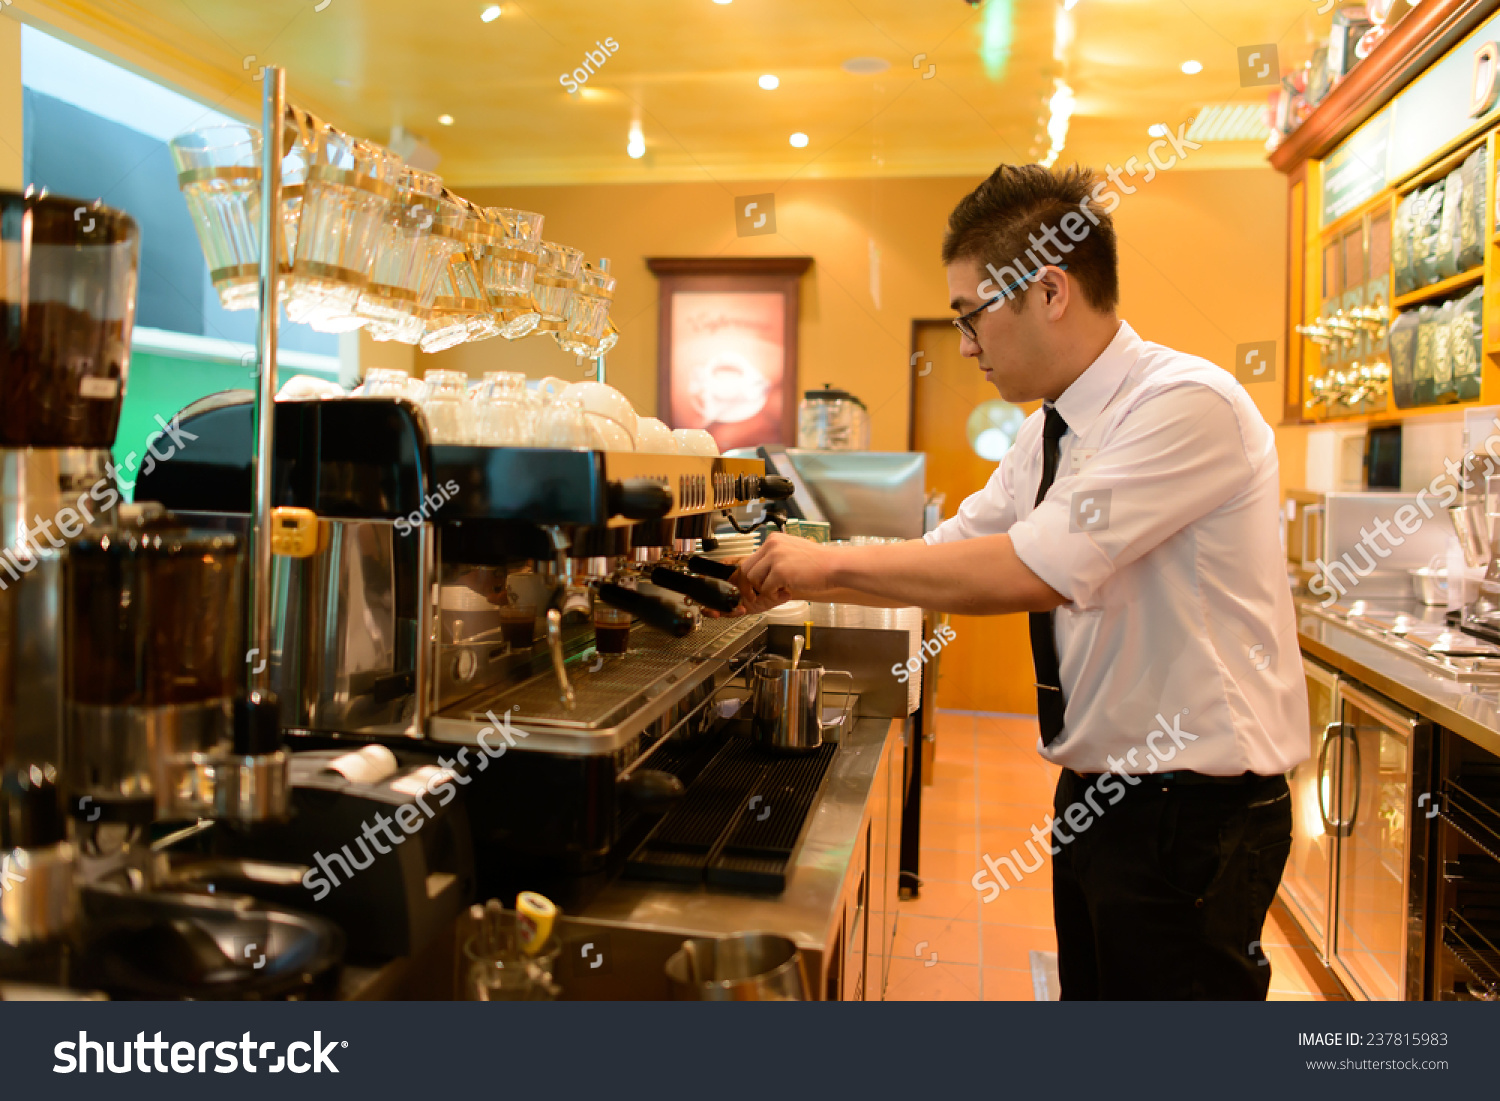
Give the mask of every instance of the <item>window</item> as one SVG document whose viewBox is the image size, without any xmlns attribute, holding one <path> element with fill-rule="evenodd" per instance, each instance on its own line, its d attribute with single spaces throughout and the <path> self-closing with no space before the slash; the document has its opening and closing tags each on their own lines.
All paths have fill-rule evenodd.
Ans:
<svg viewBox="0 0 1500 1101">
<path fill-rule="evenodd" d="M 22 27 L 22 78 L 24 101 L 23 173 L 26 184 L 83 200 L 98 199 L 133 216 L 141 227 L 142 252 L 135 334 L 125 401 L 114 449 L 121 463 L 129 453 L 144 454 L 146 437 L 158 429 L 156 415 L 166 420 L 193 400 L 217 391 L 254 385 L 244 357 L 253 353 L 257 321 L 255 311 L 228 312 L 221 307 L 178 184 L 166 141 L 181 131 L 233 121 L 220 112 L 26 25 Z M 283 321 L 280 326 L 278 377 L 307 373 L 338 378 L 339 337 Z"/>
</svg>

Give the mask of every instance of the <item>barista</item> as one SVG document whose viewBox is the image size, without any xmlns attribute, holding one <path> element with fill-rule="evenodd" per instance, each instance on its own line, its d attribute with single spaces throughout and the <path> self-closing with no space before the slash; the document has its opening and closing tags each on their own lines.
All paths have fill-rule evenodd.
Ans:
<svg viewBox="0 0 1500 1101">
<path fill-rule="evenodd" d="M 792 598 L 917 606 L 964 615 L 1029 614 L 1043 758 L 1061 766 L 1050 839 L 1060 978 L 1065 999 L 1265 998 L 1271 973 L 1258 942 L 1291 846 L 1291 804 L 1284 772 L 1307 757 L 1307 705 L 1292 604 L 1279 537 L 1278 466 L 1273 432 L 1231 374 L 1213 363 L 1144 340 L 1118 316 L 1117 237 L 1091 172 L 1004 165 L 957 205 L 941 248 L 962 348 L 1008 402 L 1042 401 L 985 487 L 925 539 L 895 546 L 830 547 L 775 534 L 735 575 L 749 612 Z"/>
</svg>

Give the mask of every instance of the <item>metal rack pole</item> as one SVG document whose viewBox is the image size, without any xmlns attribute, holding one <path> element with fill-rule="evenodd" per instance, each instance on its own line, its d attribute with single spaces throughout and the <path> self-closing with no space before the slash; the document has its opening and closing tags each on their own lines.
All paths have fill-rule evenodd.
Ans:
<svg viewBox="0 0 1500 1101">
<path fill-rule="evenodd" d="M 281 262 L 281 167 L 284 154 L 284 131 L 286 112 L 285 71 L 278 66 L 264 69 L 259 282 L 259 324 L 255 411 L 255 445 L 253 463 L 253 513 L 250 533 L 251 569 L 250 581 L 251 649 L 247 662 L 251 688 L 264 690 L 270 687 L 270 659 L 272 643 L 271 553 L 271 524 L 274 424 L 279 308 L 278 296 Z"/>
<path fill-rule="evenodd" d="M 595 380 L 600 383 L 606 383 L 605 357 L 601 354 L 595 357 Z M 606 274 L 609 272 L 610 262 L 608 258 L 600 258 L 598 262 L 598 270 Z M 606 327 L 608 323 L 606 319 Z"/>
</svg>

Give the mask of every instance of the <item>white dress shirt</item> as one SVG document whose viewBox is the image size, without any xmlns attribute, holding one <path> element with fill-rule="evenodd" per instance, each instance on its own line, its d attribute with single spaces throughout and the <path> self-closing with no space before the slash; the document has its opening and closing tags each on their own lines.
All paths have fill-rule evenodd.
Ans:
<svg viewBox="0 0 1500 1101">
<path fill-rule="evenodd" d="M 963 502 L 956 515 L 925 536 L 930 544 L 1008 532 L 1021 561 L 1067 600 L 1053 615 L 1066 707 L 1064 731 L 1041 755 L 1074 771 L 1134 774 L 1179 770 L 1221 775 L 1280 773 L 1309 757 L 1308 707 L 1293 605 L 1279 534 L 1279 473 L 1273 432 L 1233 375 L 1205 360 L 1144 341 L 1123 321 L 1112 343 L 1055 402 L 1066 423 L 1056 481 L 1040 505 L 1033 507 L 1042 469 L 1043 412 L 1032 413 L 986 486 Z"/>
</svg>

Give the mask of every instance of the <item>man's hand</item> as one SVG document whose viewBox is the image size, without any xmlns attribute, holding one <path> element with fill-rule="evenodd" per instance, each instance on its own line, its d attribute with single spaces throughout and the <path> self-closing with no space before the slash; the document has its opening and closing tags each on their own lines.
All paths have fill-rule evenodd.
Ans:
<svg viewBox="0 0 1500 1101">
<path fill-rule="evenodd" d="M 798 594 L 814 594 L 829 590 L 830 559 L 836 550 L 804 539 L 773 532 L 758 550 L 740 564 L 733 580 L 743 594 L 743 607 L 746 612 L 766 611 Z"/>
</svg>

